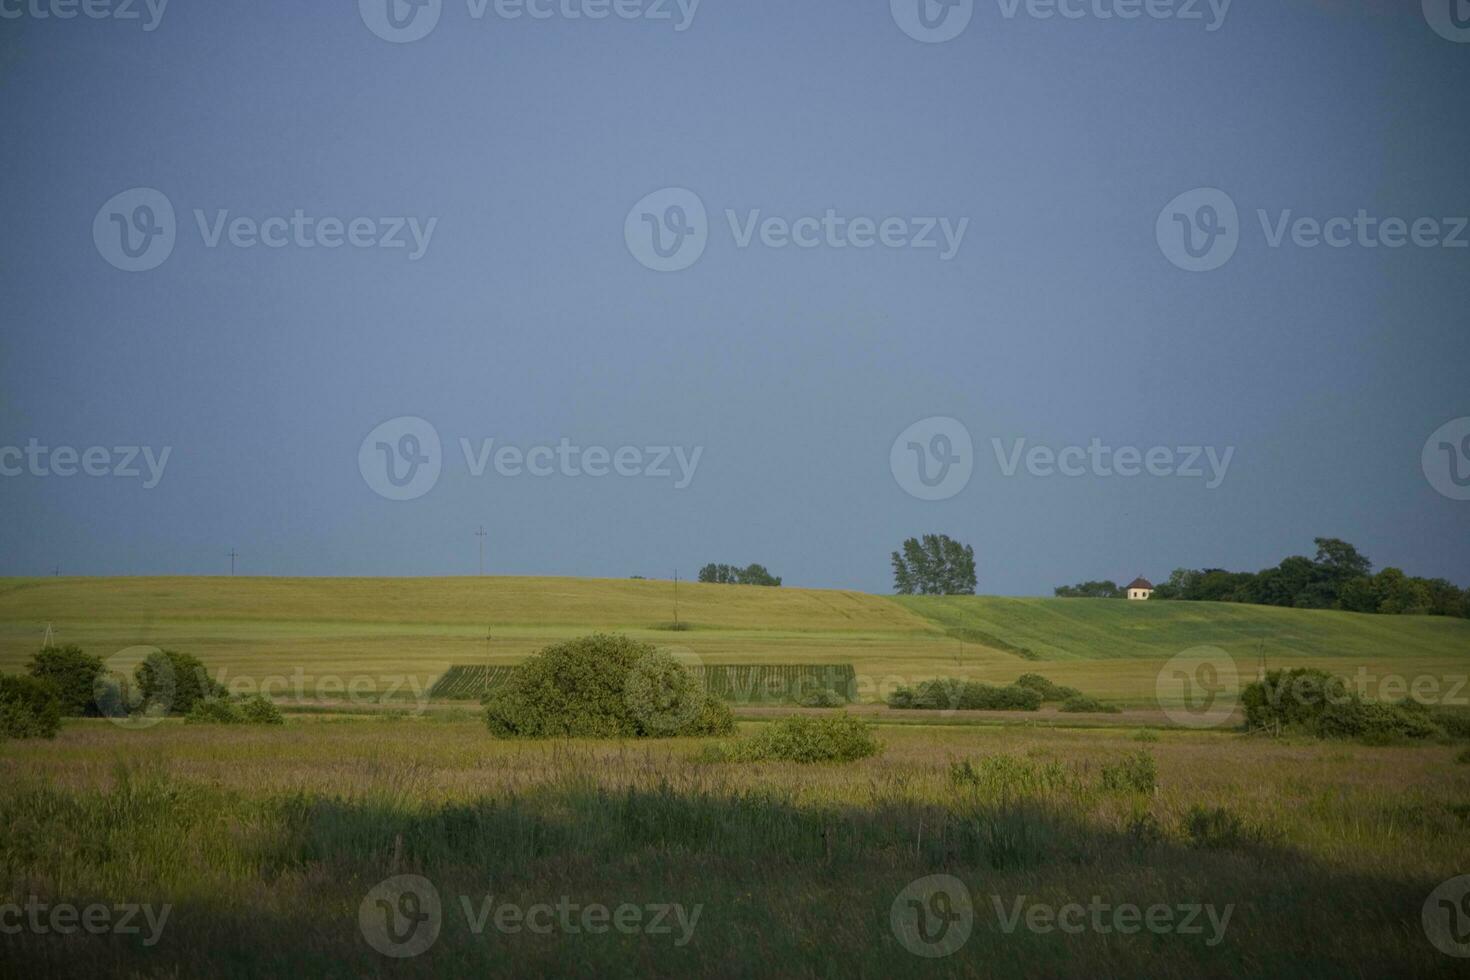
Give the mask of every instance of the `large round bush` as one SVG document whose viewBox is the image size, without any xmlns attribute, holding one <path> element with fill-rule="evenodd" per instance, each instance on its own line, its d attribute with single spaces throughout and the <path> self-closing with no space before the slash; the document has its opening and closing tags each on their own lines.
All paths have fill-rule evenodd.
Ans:
<svg viewBox="0 0 1470 980">
<path fill-rule="evenodd" d="M 51 682 L 23 676 L 0 676 L 0 738 L 54 738 L 60 729 L 62 712 L 57 689 Z"/>
<path fill-rule="evenodd" d="M 486 721 L 491 732 L 500 737 L 538 738 L 559 737 L 618 738 L 726 734 L 734 727 L 728 707 L 710 697 L 688 670 L 668 655 L 621 635 L 597 634 L 546 647 L 523 663 L 506 684 L 485 699 Z"/>
<path fill-rule="evenodd" d="M 87 654 L 78 646 L 69 645 L 42 649 L 33 656 L 27 668 L 30 676 L 55 685 L 62 713 L 68 716 L 94 716 L 100 713 L 95 703 L 94 692 L 99 676 L 103 673 L 104 665 L 102 658 Z"/>
</svg>

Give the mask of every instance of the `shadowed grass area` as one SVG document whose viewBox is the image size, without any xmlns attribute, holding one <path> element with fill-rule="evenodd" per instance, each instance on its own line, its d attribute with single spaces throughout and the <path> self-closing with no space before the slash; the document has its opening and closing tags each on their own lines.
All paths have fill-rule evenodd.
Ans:
<svg viewBox="0 0 1470 980">
<path fill-rule="evenodd" d="M 510 744 L 489 740 L 477 722 L 295 720 L 284 730 L 226 733 L 169 723 L 129 733 L 102 722 L 70 725 L 57 742 L 0 746 L 0 867 L 8 900 L 171 902 L 175 908 L 160 942 L 145 948 L 138 937 L 36 934 L 0 937 L 7 971 L 23 974 L 266 975 L 600 975 L 995 976 L 1452 975 L 1459 964 L 1430 947 L 1418 923 L 1424 898 L 1470 859 L 1456 804 L 1470 799 L 1470 779 L 1447 746 L 1401 749 L 1258 741 L 1214 733 L 1168 733 L 1144 747 L 1124 733 L 883 726 L 884 756 L 846 765 L 704 764 L 697 739 L 646 746 L 602 741 Z M 474 916 L 490 894 L 494 903 L 676 904 L 702 910 L 688 942 L 675 946 L 676 934 L 474 932 Z M 1223 936 L 1172 934 L 1006 930 L 1014 904 L 1093 902 L 1234 907 Z M 894 899 L 910 881 L 939 872 L 959 877 L 975 899 L 974 933 L 960 952 L 940 962 L 917 958 L 901 945 L 888 922 Z M 442 933 L 427 954 L 405 961 L 387 959 L 366 944 L 357 921 L 367 891 L 393 873 L 426 876 L 443 901 Z M 1105 770 L 1143 752 L 1157 760 L 1157 793 L 1106 788 Z"/>
</svg>

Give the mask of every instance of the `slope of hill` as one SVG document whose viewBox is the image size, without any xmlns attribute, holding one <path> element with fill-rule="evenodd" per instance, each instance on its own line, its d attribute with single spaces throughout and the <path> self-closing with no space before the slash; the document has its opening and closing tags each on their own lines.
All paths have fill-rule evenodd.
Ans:
<svg viewBox="0 0 1470 980">
<path fill-rule="evenodd" d="M 1140 602 L 1100 599 L 1009 598 L 975 596 L 921 597 L 895 597 L 896 602 L 954 635 L 994 646 L 1029 650 L 1042 660 L 1166 658 L 1196 645 L 1218 646 L 1239 659 L 1252 662 L 1262 648 L 1268 659 L 1301 657 L 1326 658 L 1462 657 L 1470 667 L 1470 621 L 1442 617 L 1386 616 L 1223 603 L 1159 601 Z"/>
</svg>

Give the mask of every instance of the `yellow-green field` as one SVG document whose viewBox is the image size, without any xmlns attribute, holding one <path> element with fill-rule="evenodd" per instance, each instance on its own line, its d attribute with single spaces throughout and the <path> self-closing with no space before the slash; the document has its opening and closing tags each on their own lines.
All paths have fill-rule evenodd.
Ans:
<svg viewBox="0 0 1470 980">
<path fill-rule="evenodd" d="M 1376 616 L 1221 604 L 967 597 L 895 598 L 845 591 L 679 584 L 677 614 L 687 631 L 667 630 L 674 617 L 674 585 L 664 581 L 491 577 L 426 579 L 78 578 L 0 580 L 0 670 L 17 671 L 40 644 L 48 622 L 59 643 L 74 643 L 105 657 L 130 647 L 153 646 L 190 651 L 228 679 L 275 680 L 277 694 L 318 693 L 318 678 L 411 696 L 454 664 L 516 663 L 545 644 L 596 630 L 623 632 L 656 645 L 691 653 L 707 663 L 851 663 L 860 676 L 860 690 L 873 699 L 894 685 L 942 675 L 1008 682 L 1031 670 L 1099 697 L 1138 707 L 1153 702 L 1158 669 L 1174 654 L 1206 644 L 1224 649 L 1253 677 L 1259 652 L 1274 666 L 1318 666 L 1344 674 L 1365 669 L 1375 676 L 1456 678 L 1470 666 L 1470 622 L 1440 618 Z"/>
</svg>

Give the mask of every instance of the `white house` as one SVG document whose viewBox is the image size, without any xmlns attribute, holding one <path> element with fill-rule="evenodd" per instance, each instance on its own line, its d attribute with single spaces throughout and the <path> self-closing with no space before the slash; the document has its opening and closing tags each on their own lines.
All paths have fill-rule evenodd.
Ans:
<svg viewBox="0 0 1470 980">
<path fill-rule="evenodd" d="M 1127 599 L 1137 601 L 1149 600 L 1154 591 L 1154 586 L 1147 579 L 1140 577 L 1129 584 L 1126 588 Z"/>
</svg>

